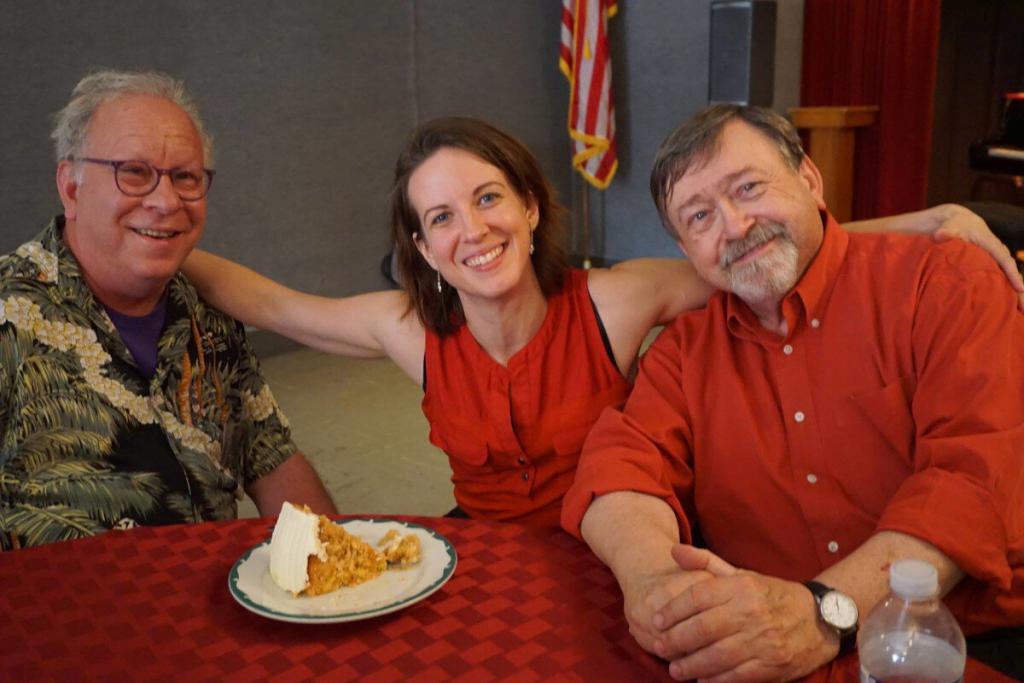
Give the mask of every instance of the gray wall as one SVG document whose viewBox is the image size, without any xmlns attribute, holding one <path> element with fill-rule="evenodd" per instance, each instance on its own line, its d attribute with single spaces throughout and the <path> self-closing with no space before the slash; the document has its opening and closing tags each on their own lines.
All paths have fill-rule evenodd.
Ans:
<svg viewBox="0 0 1024 683">
<path fill-rule="evenodd" d="M 649 193 L 649 173 L 656 151 L 663 138 L 680 122 L 707 104 L 710 19 L 710 1 L 643 0 L 620 3 L 618 33 L 612 33 L 620 164 L 615 180 L 603 196 L 590 192 L 595 215 L 605 217 L 605 234 L 593 236 L 597 252 L 612 260 L 654 255 L 677 256 L 680 252 L 661 226 Z M 774 108 L 785 113 L 787 108 L 798 106 L 802 42 L 803 0 L 777 0 Z M 580 193 L 581 182 L 574 179 L 574 192 Z"/>
<path fill-rule="evenodd" d="M 579 201 L 581 182 L 570 170 L 566 126 L 567 85 L 556 65 L 560 4 L 557 0 L 411 0 L 278 2 L 226 0 L 129 3 L 111 0 L 77 2 L 19 0 L 0 4 L 0 143 L 7 161 L 0 165 L 0 251 L 8 251 L 37 232 L 60 207 L 54 186 L 49 116 L 61 106 L 78 78 L 91 66 L 159 68 L 184 78 L 195 92 L 216 140 L 218 176 L 212 191 L 205 246 L 302 289 L 329 294 L 347 294 L 382 286 L 378 265 L 387 248 L 385 204 L 393 161 L 412 125 L 437 115 L 468 114 L 489 119 L 524 140 L 538 156 L 566 205 Z M 618 175 L 607 193 L 591 192 L 594 221 L 606 213 L 607 231 L 594 230 L 592 253 L 613 259 L 678 252 L 659 225 L 647 194 L 647 172 L 656 146 L 672 126 L 706 102 L 709 0 L 634 0 L 622 3 L 612 29 L 621 160 Z M 793 26 L 783 16 L 801 16 L 802 0 L 782 0 L 779 11 L 780 36 Z M 777 62 L 776 92 L 793 86 L 778 70 L 789 42 Z"/>
</svg>

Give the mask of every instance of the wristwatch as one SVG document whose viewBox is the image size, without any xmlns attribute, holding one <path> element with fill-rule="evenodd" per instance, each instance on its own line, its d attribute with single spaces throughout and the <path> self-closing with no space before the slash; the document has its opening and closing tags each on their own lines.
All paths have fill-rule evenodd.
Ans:
<svg viewBox="0 0 1024 683">
<path fill-rule="evenodd" d="M 836 632 L 840 640 L 839 656 L 852 651 L 856 645 L 856 638 L 858 627 L 858 608 L 853 599 L 841 592 L 814 580 L 803 583 L 813 595 L 818 606 L 818 619 Z"/>
</svg>

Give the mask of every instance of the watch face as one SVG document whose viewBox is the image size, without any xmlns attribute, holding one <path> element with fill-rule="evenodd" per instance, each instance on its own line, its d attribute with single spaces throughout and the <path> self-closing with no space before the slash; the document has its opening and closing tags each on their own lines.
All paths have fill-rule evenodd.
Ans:
<svg viewBox="0 0 1024 683">
<path fill-rule="evenodd" d="M 851 598 L 840 592 L 832 590 L 822 596 L 820 603 L 820 608 L 822 616 L 827 623 L 841 630 L 849 629 L 857 623 L 858 615 L 857 606 Z"/>
</svg>

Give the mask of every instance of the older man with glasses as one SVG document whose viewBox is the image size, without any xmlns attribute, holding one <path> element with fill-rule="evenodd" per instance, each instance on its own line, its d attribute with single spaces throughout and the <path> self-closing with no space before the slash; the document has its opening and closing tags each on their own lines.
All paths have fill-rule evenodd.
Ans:
<svg viewBox="0 0 1024 683">
<path fill-rule="evenodd" d="M 240 324 L 205 304 L 178 269 L 204 232 L 207 194 L 213 181 L 212 144 L 182 83 L 160 73 L 101 71 L 82 78 L 56 119 L 57 187 L 64 210 L 40 235 L 0 261 L 0 526 L 0 549 L 83 537 L 115 528 L 231 518 L 237 514 L 237 499 L 247 490 L 262 515 L 275 515 L 286 498 L 327 514 L 336 511 L 318 476 L 293 443 L 287 422 L 269 391 Z"/>
</svg>

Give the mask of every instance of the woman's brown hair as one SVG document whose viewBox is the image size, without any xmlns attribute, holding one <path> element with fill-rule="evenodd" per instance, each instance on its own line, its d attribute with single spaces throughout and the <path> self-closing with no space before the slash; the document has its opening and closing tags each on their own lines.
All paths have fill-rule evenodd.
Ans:
<svg viewBox="0 0 1024 683">
<path fill-rule="evenodd" d="M 444 282 L 441 293 L 437 291 L 437 275 L 418 251 L 414 236 L 423 230 L 408 195 L 409 180 L 415 169 L 441 148 L 455 148 L 469 152 L 499 169 L 522 201 L 534 201 L 539 211 L 539 221 L 533 236 L 534 250 L 531 260 L 544 296 L 549 297 L 561 289 L 568 264 L 564 243 L 563 209 L 555 202 L 553 191 L 534 156 L 522 143 L 488 123 L 472 118 L 451 117 L 432 120 L 417 128 L 397 161 L 390 198 L 390 219 L 399 283 L 410 298 L 410 309 L 414 309 L 425 327 L 442 337 L 453 332 L 464 322 L 464 314 L 457 292 Z"/>
</svg>

